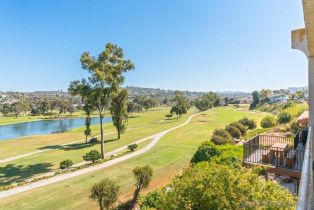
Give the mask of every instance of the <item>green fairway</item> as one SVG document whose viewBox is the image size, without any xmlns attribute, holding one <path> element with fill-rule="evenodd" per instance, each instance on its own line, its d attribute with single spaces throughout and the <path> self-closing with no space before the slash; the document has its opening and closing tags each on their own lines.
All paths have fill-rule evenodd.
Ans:
<svg viewBox="0 0 314 210">
<path fill-rule="evenodd" d="M 89 194 L 91 186 L 96 182 L 106 177 L 118 181 L 121 186 L 121 193 L 120 200 L 128 199 L 133 193 L 134 187 L 134 181 L 132 173 L 132 169 L 136 166 L 141 166 L 147 164 L 151 165 L 154 170 L 154 176 L 148 191 L 162 186 L 168 183 L 170 179 L 181 171 L 189 162 L 193 154 L 202 141 L 209 139 L 212 131 L 216 128 L 223 127 L 227 124 L 246 116 L 255 120 L 259 123 L 260 120 L 266 113 L 248 111 L 246 107 L 234 108 L 230 107 L 221 107 L 207 111 L 197 116 L 187 125 L 171 132 L 161 139 L 156 146 L 146 153 L 111 167 L 84 175 L 44 187 L 33 190 L 0 200 L 0 209 L 97 209 L 97 205 L 89 199 Z"/>
<path fill-rule="evenodd" d="M 68 133 L 42 136 L 38 136 L 0 142 L 1 150 L 3 150 L 2 156 L 6 157 L 10 157 L 16 154 L 22 154 L 31 150 L 35 150 L 47 148 L 55 148 L 51 150 L 12 161 L 6 163 L 0 164 L 0 186 L 8 185 L 20 182 L 41 174 L 53 171 L 59 168 L 59 163 L 66 159 L 71 159 L 75 164 L 83 161 L 82 157 L 84 154 L 92 149 L 100 149 L 100 144 L 85 144 L 84 141 L 64 146 L 60 146 L 61 143 L 70 142 L 84 137 L 82 134 L 84 129 L 80 128 Z M 129 121 L 129 128 L 122 136 L 120 140 L 116 140 L 116 132 L 111 123 L 106 125 L 105 132 L 110 134 L 105 136 L 105 150 L 110 151 L 133 142 L 142 138 L 149 136 L 158 132 L 182 123 L 188 116 L 187 115 L 178 120 L 164 120 L 164 115 L 169 112 L 169 108 L 164 108 L 143 113 L 131 115 Z M 93 126 L 93 133 L 99 134 L 99 126 Z"/>
</svg>

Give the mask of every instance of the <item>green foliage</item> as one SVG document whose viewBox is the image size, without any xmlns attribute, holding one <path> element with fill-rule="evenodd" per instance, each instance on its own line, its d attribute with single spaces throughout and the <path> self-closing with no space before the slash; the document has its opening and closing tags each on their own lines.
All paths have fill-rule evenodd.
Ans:
<svg viewBox="0 0 314 210">
<path fill-rule="evenodd" d="M 213 143 L 209 141 L 206 141 L 201 144 L 201 145 L 197 150 L 195 154 L 193 156 L 191 160 L 191 163 L 196 163 L 204 161 L 209 161 L 215 156 L 219 156 L 220 154 L 220 153 L 216 147 Z"/>
<path fill-rule="evenodd" d="M 250 131 L 246 134 L 245 139 L 249 140 L 249 139 L 253 138 L 253 137 L 266 132 L 270 130 L 270 128 L 262 128 L 264 129 L 258 128 L 260 129 L 255 129 Z"/>
<path fill-rule="evenodd" d="M 97 201 L 101 210 L 106 209 L 111 209 L 112 205 L 117 201 L 119 193 L 120 186 L 116 183 L 107 178 L 105 178 L 100 182 L 93 185 L 90 196 L 93 200 Z"/>
<path fill-rule="evenodd" d="M 161 205 L 162 199 L 161 200 L 162 192 L 158 190 L 151 192 L 146 195 L 143 199 L 141 203 L 141 209 L 145 209 L 156 208 Z"/>
<path fill-rule="evenodd" d="M 60 169 L 67 169 L 73 165 L 73 161 L 69 159 L 65 160 L 61 162 L 60 163 Z"/>
<path fill-rule="evenodd" d="M 175 113 L 177 116 L 177 118 L 181 116 L 182 114 L 186 114 L 190 108 L 190 104 L 187 98 L 187 97 L 184 96 L 182 92 L 178 91 L 176 91 L 175 94 L 175 96 L 173 100 L 175 103 L 175 104 L 171 109 L 170 113 L 173 114 Z"/>
<path fill-rule="evenodd" d="M 184 110 L 181 106 L 177 105 L 176 105 L 172 107 L 170 111 L 171 115 L 176 114 L 177 115 L 177 119 L 182 116 L 183 113 L 184 115 Z"/>
<path fill-rule="evenodd" d="M 150 182 L 152 178 L 153 173 L 153 169 L 148 165 L 141 167 L 135 167 L 137 168 L 133 169 L 134 177 L 135 175 L 136 184 L 135 184 L 137 189 L 141 189 L 146 188 L 148 187 Z"/>
<path fill-rule="evenodd" d="M 226 130 L 222 129 L 215 129 L 211 138 L 211 140 L 214 144 L 219 145 L 220 145 L 233 142 L 233 138 L 232 137 Z"/>
<path fill-rule="evenodd" d="M 285 103 L 282 108 L 283 110 L 289 108 L 297 106 L 296 105 L 296 103 L 292 101 L 289 101 Z"/>
<path fill-rule="evenodd" d="M 87 80 L 83 79 L 80 81 L 76 80 L 71 82 L 68 90 L 71 95 L 77 95 L 81 96 L 83 102 L 88 101 L 98 112 L 100 119 L 101 147 L 101 154 L 104 159 L 104 144 L 103 125 L 102 121 L 105 112 L 108 107 L 110 101 L 113 97 L 119 90 L 125 79 L 124 74 L 129 71 L 135 68 L 133 63 L 129 60 L 125 60 L 124 56 L 123 49 L 117 45 L 111 43 L 107 43 L 104 51 L 97 56 L 91 56 L 88 52 L 84 52 L 81 57 L 80 61 L 83 69 L 88 71 L 89 75 Z"/>
<path fill-rule="evenodd" d="M 204 162 L 196 164 L 195 166 L 189 168 L 180 176 L 174 178 L 167 188 L 172 190 L 162 190 L 161 195 L 157 194 L 158 198 L 153 198 L 159 202 L 154 203 L 154 208 L 167 210 L 174 209 L 254 209 L 268 209 L 272 207 L 276 204 L 276 208 L 281 209 L 286 209 L 290 208 L 296 204 L 296 199 L 288 190 L 271 181 L 265 181 L 249 170 L 242 168 L 235 168 L 224 165 L 215 164 L 213 163 Z"/>
<path fill-rule="evenodd" d="M 256 122 L 253 120 L 251 120 L 246 117 L 243 118 L 238 121 L 239 122 L 244 126 L 248 128 L 247 129 L 251 130 L 256 128 Z"/>
<path fill-rule="evenodd" d="M 276 120 L 274 116 L 268 115 L 266 116 L 262 119 L 260 124 L 262 128 L 270 128 L 275 126 L 276 124 Z"/>
<path fill-rule="evenodd" d="M 195 107 L 201 111 L 204 111 L 217 106 L 219 105 L 220 98 L 219 98 L 218 94 L 217 94 L 213 92 L 210 92 L 196 99 L 194 103 Z"/>
<path fill-rule="evenodd" d="M 251 110 L 255 109 L 260 102 L 259 97 L 259 93 L 257 91 L 253 91 L 252 94 L 253 101 L 250 105 L 249 109 Z"/>
<path fill-rule="evenodd" d="M 292 118 L 291 114 L 286 111 L 282 111 L 278 116 L 277 120 L 279 124 L 280 123 L 281 124 L 288 123 L 290 122 Z"/>
<path fill-rule="evenodd" d="M 134 152 L 137 148 L 139 146 L 135 143 L 128 145 L 128 149 L 132 152 Z"/>
<path fill-rule="evenodd" d="M 245 136 L 246 134 L 246 130 L 247 132 L 245 125 L 244 127 L 241 123 L 237 122 L 234 122 L 230 124 L 230 126 L 234 126 L 235 127 L 241 132 L 241 136 Z"/>
<path fill-rule="evenodd" d="M 241 133 L 239 129 L 238 128 L 234 126 L 229 125 L 227 126 L 226 126 L 225 130 L 234 138 L 240 139 L 239 138 L 241 137 Z"/>
<path fill-rule="evenodd" d="M 135 184 L 136 188 L 131 204 L 131 208 L 132 210 L 137 202 L 138 197 L 141 190 L 148 187 L 153 175 L 153 169 L 148 165 L 145 166 L 141 167 L 135 167 L 137 168 L 133 169 L 133 173 L 135 178 L 136 183 Z"/>
<path fill-rule="evenodd" d="M 113 96 L 111 103 L 110 111 L 112 116 L 112 120 L 113 124 L 117 130 L 118 134 L 118 139 L 120 139 L 121 133 L 125 132 L 126 128 L 126 124 L 128 116 L 127 107 L 128 97 L 128 93 L 127 89 L 124 89 L 120 91 Z"/>
<path fill-rule="evenodd" d="M 101 158 L 101 154 L 96 150 L 91 150 L 90 152 L 86 153 L 83 157 L 84 160 L 87 161 L 92 161 L 92 163 L 94 163 Z"/>
</svg>

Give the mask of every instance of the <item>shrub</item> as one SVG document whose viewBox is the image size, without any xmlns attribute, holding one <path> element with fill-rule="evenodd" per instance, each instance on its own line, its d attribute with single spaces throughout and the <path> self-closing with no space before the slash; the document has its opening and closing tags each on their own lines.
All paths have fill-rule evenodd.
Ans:
<svg viewBox="0 0 314 210">
<path fill-rule="evenodd" d="M 213 133 L 213 136 L 219 136 L 223 138 L 227 141 L 231 142 L 233 140 L 232 137 L 226 130 L 222 129 L 215 129 Z"/>
<path fill-rule="evenodd" d="M 292 118 L 291 114 L 286 111 L 282 111 L 278 116 L 277 121 L 281 124 L 290 122 Z"/>
<path fill-rule="evenodd" d="M 161 198 L 160 200 L 162 193 L 161 191 L 154 191 L 149 193 L 148 193 L 144 198 L 141 203 L 141 209 L 145 209 L 156 208 L 161 205 Z"/>
<path fill-rule="evenodd" d="M 297 106 L 296 105 L 296 103 L 292 101 L 289 101 L 285 103 L 282 108 L 283 110 L 289 108 Z"/>
<path fill-rule="evenodd" d="M 238 128 L 234 126 L 229 125 L 227 126 L 226 126 L 225 130 L 233 137 L 238 139 L 239 138 L 241 137 L 241 133 L 239 129 Z"/>
<path fill-rule="evenodd" d="M 225 140 L 227 139 L 221 136 L 214 135 L 211 137 L 211 141 L 216 145 L 221 145 L 231 142 L 227 140 Z"/>
<path fill-rule="evenodd" d="M 274 117 L 270 115 L 269 115 L 267 116 L 266 116 L 262 119 L 260 124 L 262 128 L 270 128 L 274 126 L 275 126 L 276 122 L 276 121 L 275 117 Z"/>
<path fill-rule="evenodd" d="M 278 209 L 288 209 L 296 205 L 296 198 L 286 189 L 277 184 L 272 181 L 266 181 L 265 179 L 261 179 L 250 170 L 241 167 L 237 168 L 230 167 L 222 164 L 216 164 L 205 162 L 201 162 L 187 169 L 182 175 L 175 177 L 167 187 L 172 190 L 163 190 L 163 195 L 159 197 L 162 199 L 159 206 L 155 209 L 271 209 L 272 207 Z M 270 203 L 276 203 L 276 207 L 270 205 Z"/>
<path fill-rule="evenodd" d="M 84 160 L 87 161 L 92 161 L 92 163 L 96 163 L 94 162 L 98 160 L 101 158 L 101 154 L 96 150 L 91 150 L 90 152 L 86 153 L 83 157 Z"/>
<path fill-rule="evenodd" d="M 204 161 L 210 161 L 212 157 L 221 155 L 220 154 L 220 153 L 213 143 L 209 141 L 205 141 L 207 142 L 203 142 L 194 155 L 191 160 L 191 163 L 196 163 Z"/>
<path fill-rule="evenodd" d="M 241 136 L 245 136 L 246 134 L 246 127 L 241 124 L 242 123 L 236 122 L 231 123 L 230 125 L 235 127 L 241 132 Z"/>
<path fill-rule="evenodd" d="M 254 120 L 251 120 L 246 117 L 243 118 L 238 121 L 239 122 L 244 126 L 251 130 L 256 128 L 256 124 Z"/>
<path fill-rule="evenodd" d="M 60 169 L 67 169 L 71 166 L 73 165 L 73 161 L 69 159 L 65 160 L 61 162 L 60 163 Z"/>
<path fill-rule="evenodd" d="M 128 145 L 128 149 L 132 152 L 134 152 L 137 148 L 139 146 L 135 143 Z"/>
</svg>

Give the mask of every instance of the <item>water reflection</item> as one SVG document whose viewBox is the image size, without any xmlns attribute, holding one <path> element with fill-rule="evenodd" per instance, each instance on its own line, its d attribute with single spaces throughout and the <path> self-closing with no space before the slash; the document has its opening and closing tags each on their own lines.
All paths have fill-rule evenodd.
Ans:
<svg viewBox="0 0 314 210">
<path fill-rule="evenodd" d="M 74 118 L 70 119 L 50 120 L 48 120 L 37 121 L 33 122 L 21 123 L 9 125 L 0 126 L 0 140 L 8 139 L 12 139 L 20 137 L 30 136 L 35 135 L 46 134 L 57 133 L 67 131 L 72 129 L 75 128 L 81 127 L 85 125 L 85 119 L 83 118 Z M 95 117 L 94 117 L 91 122 L 92 126 L 94 124 L 99 124 L 99 118 Z M 105 123 L 110 122 L 111 122 L 111 118 L 104 118 L 103 120 Z"/>
</svg>

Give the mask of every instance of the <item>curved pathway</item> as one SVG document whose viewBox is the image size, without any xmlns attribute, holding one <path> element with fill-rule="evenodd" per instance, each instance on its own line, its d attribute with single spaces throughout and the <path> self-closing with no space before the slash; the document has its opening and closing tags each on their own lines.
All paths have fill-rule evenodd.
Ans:
<svg viewBox="0 0 314 210">
<path fill-rule="evenodd" d="M 153 139 L 148 145 L 141 149 L 123 156 L 117 158 L 100 164 L 69 173 L 59 175 L 32 183 L 28 185 L 23 186 L 19 186 L 15 188 L 5 191 L 1 191 L 0 194 L 0 198 L 4 198 L 7 197 L 34 189 L 51 184 L 55 183 L 72 178 L 78 176 L 108 167 L 129 159 L 142 154 L 146 152 L 155 146 L 162 137 L 168 133 L 174 130 L 184 126 L 188 124 L 198 113 L 189 117 L 184 123 L 174 127 L 158 133 L 137 141 L 137 142 L 141 141 L 145 141 L 152 138 Z"/>
</svg>

